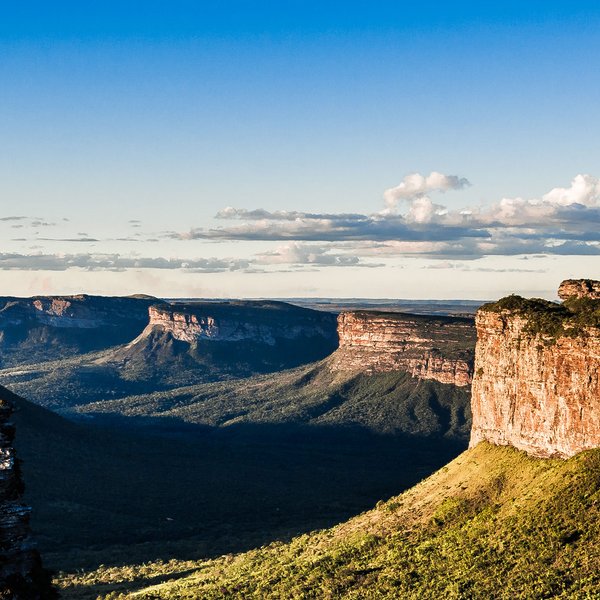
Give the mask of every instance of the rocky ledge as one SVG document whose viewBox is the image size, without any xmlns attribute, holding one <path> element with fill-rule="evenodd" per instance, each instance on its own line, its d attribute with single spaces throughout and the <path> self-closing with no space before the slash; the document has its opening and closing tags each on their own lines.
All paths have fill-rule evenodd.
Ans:
<svg viewBox="0 0 600 600">
<path fill-rule="evenodd" d="M 439 317 L 366 311 L 355 311 L 340 314 L 338 321 L 339 348 L 331 358 L 331 369 L 340 371 L 385 372 L 404 370 L 421 379 L 430 379 L 459 386 L 467 386 L 471 383 L 475 340 L 475 330 L 472 319 L 455 317 Z"/>
<path fill-rule="evenodd" d="M 470 446 L 485 440 L 500 445 L 510 445 L 539 457 L 569 457 L 583 450 L 600 446 L 600 303 L 595 290 L 600 290 L 600 282 L 587 280 L 569 280 L 560 286 L 566 299 L 563 305 L 536 299 L 526 300 L 515 295 L 482 307 L 476 315 L 477 340 L 472 398 L 473 425 Z M 586 288 L 591 291 L 586 295 L 581 292 Z"/>
</svg>

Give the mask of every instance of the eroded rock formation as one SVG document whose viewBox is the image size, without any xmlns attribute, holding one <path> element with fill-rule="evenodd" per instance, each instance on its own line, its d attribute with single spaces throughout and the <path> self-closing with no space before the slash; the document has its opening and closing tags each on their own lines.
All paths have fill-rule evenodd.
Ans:
<svg viewBox="0 0 600 600">
<path fill-rule="evenodd" d="M 600 299 L 600 281 L 598 281 L 587 279 L 570 279 L 562 282 L 559 287 L 558 291 L 558 295 L 561 300 L 566 300 L 569 298 L 581 298 Z"/>
<path fill-rule="evenodd" d="M 292 340 L 302 338 L 322 338 L 330 343 L 335 337 L 335 318 L 331 314 L 302 308 L 279 302 L 245 301 L 230 301 L 226 302 L 178 304 L 154 306 L 149 308 L 149 323 L 140 336 L 130 344 L 135 345 L 152 333 L 160 332 L 170 334 L 174 339 L 190 343 L 201 341 L 232 342 L 248 341 L 273 346 L 280 340 Z"/>
<path fill-rule="evenodd" d="M 384 372 L 404 370 L 421 379 L 431 379 L 464 387 L 471 383 L 475 334 L 472 320 L 467 318 L 422 316 L 399 313 L 389 313 L 362 311 L 342 313 L 338 318 L 339 348 L 332 357 L 332 369 L 341 371 Z"/>
<path fill-rule="evenodd" d="M 29 526 L 30 508 L 22 503 L 23 486 L 18 463 L 13 446 L 14 428 L 10 420 L 13 408 L 9 393 L 0 387 L 0 599 L 30 600 L 54 598 L 55 594 L 51 588 L 48 574 L 42 568 L 40 558 L 31 540 Z"/>
<path fill-rule="evenodd" d="M 472 398 L 473 425 L 470 446 L 484 440 L 500 445 L 511 445 L 539 457 L 569 457 L 583 450 L 600 446 L 600 300 L 596 300 L 600 282 L 575 282 L 571 280 L 563 283 L 560 287 L 565 298 L 589 298 L 591 302 L 559 305 L 548 302 L 511 297 L 481 308 L 476 316 L 477 340 Z M 586 297 L 581 291 L 585 288 L 590 290 Z"/>
</svg>

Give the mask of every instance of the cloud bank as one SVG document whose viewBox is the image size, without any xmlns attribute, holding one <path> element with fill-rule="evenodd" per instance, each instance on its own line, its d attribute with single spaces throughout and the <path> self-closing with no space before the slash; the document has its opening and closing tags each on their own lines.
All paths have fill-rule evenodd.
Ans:
<svg viewBox="0 0 600 600">
<path fill-rule="evenodd" d="M 538 198 L 502 198 L 482 206 L 466 206 L 457 210 L 432 199 L 433 195 L 461 191 L 472 184 L 464 177 L 433 172 L 428 175 L 409 174 L 395 187 L 384 191 L 382 210 L 365 214 L 253 209 L 227 207 L 217 213 L 216 218 L 226 223 L 214 228 L 194 227 L 188 231 L 165 233 L 161 240 L 256 241 L 272 243 L 272 248 L 246 256 L 222 258 L 177 258 L 132 256 L 99 251 L 64 253 L 44 251 L 44 246 L 35 246 L 37 253 L 0 253 L 0 270 L 31 270 L 62 271 L 70 269 L 117 271 L 150 269 L 175 270 L 196 273 L 246 272 L 250 273 L 337 267 L 382 267 L 390 264 L 390 260 L 407 257 L 458 261 L 473 260 L 488 256 L 600 256 L 600 179 L 588 174 L 577 174 L 568 186 L 554 188 Z M 111 241 L 79 231 L 75 237 L 20 238 L 12 241 L 104 243 L 109 249 Z M 0 217 L 0 224 L 8 228 L 23 224 L 29 227 L 49 226 L 54 224 L 39 218 L 7 215 Z M 114 241 L 161 241 L 138 233 Z M 138 226 L 140 220 L 128 220 L 128 226 Z"/>
<path fill-rule="evenodd" d="M 598 254 L 600 238 L 600 180 L 590 175 L 578 174 L 568 187 L 555 187 L 538 199 L 504 198 L 483 207 L 467 207 L 457 210 L 432 201 L 430 194 L 461 190 L 470 185 L 467 178 L 433 172 L 428 175 L 412 174 L 405 177 L 399 185 L 384 192 L 384 210 L 369 214 L 343 213 L 311 213 L 299 211 L 269 211 L 262 209 L 251 210 L 229 207 L 219 211 L 216 218 L 242 223 L 212 228 L 193 228 L 187 232 L 169 234 L 173 238 L 185 240 L 220 240 L 355 243 L 356 250 L 374 250 L 382 254 L 475 258 L 488 255 L 512 255 L 526 253 L 588 255 Z"/>
</svg>

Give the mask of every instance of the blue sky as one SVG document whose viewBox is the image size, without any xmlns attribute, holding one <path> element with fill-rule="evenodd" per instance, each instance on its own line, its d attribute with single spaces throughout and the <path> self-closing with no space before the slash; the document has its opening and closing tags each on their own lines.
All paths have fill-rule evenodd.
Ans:
<svg viewBox="0 0 600 600">
<path fill-rule="evenodd" d="M 3 294 L 76 292 L 113 293 L 144 292 L 170 296 L 336 296 L 492 298 L 511 291 L 552 297 L 561 276 L 599 277 L 600 171 L 600 73 L 600 8 L 593 3 L 355 2 L 291 2 L 55 2 L 27 2 L 0 8 L 0 260 Z M 383 192 L 396 189 L 414 172 L 427 181 L 411 195 L 405 190 L 388 207 Z M 426 179 L 431 172 L 467 179 L 470 185 L 453 186 L 450 179 Z"/>
</svg>

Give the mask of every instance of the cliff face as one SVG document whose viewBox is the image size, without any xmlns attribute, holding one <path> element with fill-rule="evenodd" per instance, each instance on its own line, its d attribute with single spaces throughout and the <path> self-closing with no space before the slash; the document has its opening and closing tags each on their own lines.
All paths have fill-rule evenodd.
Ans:
<svg viewBox="0 0 600 600">
<path fill-rule="evenodd" d="M 335 323 L 333 315 L 276 302 L 263 302 L 241 301 L 236 302 L 202 303 L 182 305 L 167 305 L 153 306 L 149 308 L 149 323 L 138 339 L 134 340 L 131 345 L 135 345 L 151 334 L 159 332 L 169 334 L 173 339 L 190 343 L 202 341 L 227 342 L 249 341 L 274 347 L 278 340 L 293 340 L 303 338 L 323 338 L 324 342 L 331 343 L 335 340 Z"/>
<path fill-rule="evenodd" d="M 481 308 L 476 317 L 477 341 L 475 360 L 475 375 L 472 388 L 472 406 L 473 422 L 470 446 L 484 440 L 500 445 L 510 445 L 540 457 L 569 457 L 583 450 L 600 446 L 600 329 L 595 325 L 600 303 L 596 301 L 586 307 L 587 313 L 574 312 L 567 306 L 509 297 L 495 305 Z M 580 298 L 581 286 L 575 286 L 577 293 L 569 292 L 569 297 Z"/>
<path fill-rule="evenodd" d="M 41 566 L 39 555 L 35 549 L 30 538 L 29 521 L 30 510 L 22 501 L 23 486 L 18 463 L 13 446 L 14 428 L 10 420 L 13 407 L 4 389 L 0 387 L 0 598 L 21 599 L 54 598 L 55 596 L 50 587 L 48 576 Z"/>
<path fill-rule="evenodd" d="M 403 370 L 420 379 L 431 379 L 464 387 L 471 383 L 475 334 L 472 320 L 465 318 L 420 316 L 397 313 L 383 313 L 356 311 L 341 314 L 338 319 L 339 348 L 332 357 L 332 369 L 342 371 L 385 372 Z"/>
<path fill-rule="evenodd" d="M 80 353 L 103 349 L 130 341 L 142 331 L 148 320 L 148 307 L 157 300 L 149 298 L 117 297 L 105 297 L 78 295 L 74 296 L 40 297 L 24 298 L 6 297 L 0 298 L 0 366 L 24 365 Z"/>
<path fill-rule="evenodd" d="M 561 300 L 566 300 L 569 298 L 581 298 L 600 299 L 600 281 L 585 279 L 576 280 L 570 279 L 571 280 L 566 280 L 561 283 L 558 290 L 558 295 Z"/>
</svg>

